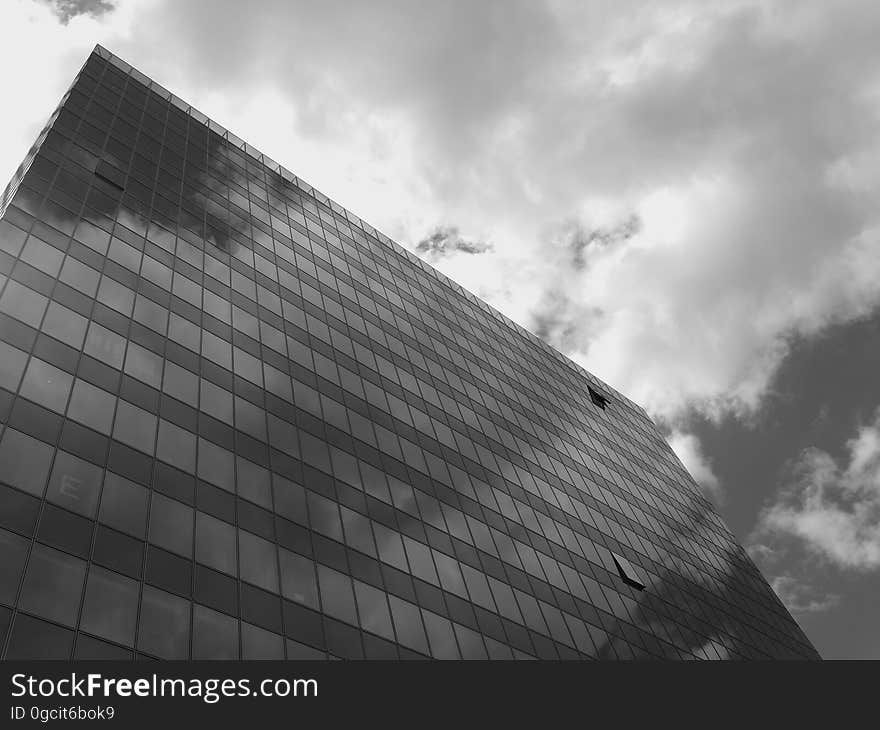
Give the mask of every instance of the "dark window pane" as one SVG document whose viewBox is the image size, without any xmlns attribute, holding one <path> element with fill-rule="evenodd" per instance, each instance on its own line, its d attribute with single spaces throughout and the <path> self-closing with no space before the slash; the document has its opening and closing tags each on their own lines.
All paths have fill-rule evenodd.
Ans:
<svg viewBox="0 0 880 730">
<path fill-rule="evenodd" d="M 198 459 L 198 476 L 229 491 L 234 491 L 234 458 L 232 453 L 200 437 L 198 443 L 199 454 Z"/>
<path fill-rule="evenodd" d="M 42 496 L 53 451 L 51 446 L 13 429 L 7 428 L 0 443 L 0 480 L 38 496 Z"/>
<path fill-rule="evenodd" d="M 248 460 L 238 457 L 236 461 L 237 467 L 237 477 L 236 481 L 238 493 L 240 496 L 268 509 L 272 509 L 272 502 L 270 480 L 270 472 Z"/>
<path fill-rule="evenodd" d="M 231 525 L 201 512 L 196 512 L 196 560 L 215 569 L 237 576 L 235 528 Z"/>
<path fill-rule="evenodd" d="M 6 658 L 19 660 L 30 659 L 43 660 L 56 659 L 69 660 L 74 636 L 73 632 L 35 618 L 19 613 L 16 617 L 12 631 Z"/>
<path fill-rule="evenodd" d="M 9 281 L 0 299 L 0 311 L 9 315 L 33 327 L 38 328 L 49 300 L 44 296 L 14 281 Z"/>
<path fill-rule="evenodd" d="M 460 657 L 451 623 L 446 619 L 428 611 L 422 611 L 431 649 L 431 655 L 438 659 L 459 659 Z"/>
<path fill-rule="evenodd" d="M 275 511 L 291 520 L 307 526 L 306 498 L 304 488 L 300 485 L 283 478 L 273 475 L 273 488 Z"/>
<path fill-rule="evenodd" d="M 395 596 L 391 595 L 389 600 L 399 642 L 403 645 L 425 654 L 428 654 L 428 647 L 419 610 L 416 606 Z"/>
<path fill-rule="evenodd" d="M 97 505 L 99 491 L 103 474 L 102 469 L 63 451 L 59 451 L 56 456 L 47 491 L 47 497 L 49 501 L 90 518 L 94 516 Z"/>
<path fill-rule="evenodd" d="M 99 515 L 99 520 L 113 527 L 143 539 L 146 522 L 148 491 L 143 487 L 115 474 L 109 472 L 106 474 Z"/>
<path fill-rule="evenodd" d="M 196 439 L 195 435 L 165 420 L 160 420 L 156 456 L 161 459 L 189 473 L 194 473 L 196 464 Z"/>
<path fill-rule="evenodd" d="M 89 633 L 130 647 L 134 642 L 138 597 L 138 583 L 130 579 L 96 566 L 92 566 L 89 572 L 80 628 Z"/>
<path fill-rule="evenodd" d="M 0 386 L 14 392 L 17 389 L 24 371 L 28 356 L 26 353 L 4 342 L 0 341 Z"/>
<path fill-rule="evenodd" d="M 76 660 L 127 660 L 131 659 L 131 650 L 126 649 L 100 640 L 81 633 L 77 638 L 73 658 Z"/>
<path fill-rule="evenodd" d="M 313 608 L 318 608 L 318 596 L 315 569 L 315 565 L 311 560 L 279 547 L 279 554 L 281 573 L 282 593 L 286 598 Z"/>
<path fill-rule="evenodd" d="M 157 421 L 156 416 L 123 400 L 119 400 L 117 408 L 115 423 L 113 433 L 114 438 L 132 447 L 150 454 L 154 452 Z"/>
<path fill-rule="evenodd" d="M 87 334 L 84 352 L 99 361 L 115 368 L 120 369 L 122 365 L 126 342 L 124 338 L 92 321 Z"/>
<path fill-rule="evenodd" d="M 192 658 L 205 660 L 238 659 L 238 625 L 236 619 L 198 604 L 194 604 L 193 611 L 193 637 Z"/>
<path fill-rule="evenodd" d="M 275 660 L 284 658 L 284 647 L 282 637 L 266 630 L 248 623 L 242 622 L 241 630 L 242 634 L 242 658 L 248 660 Z"/>
<path fill-rule="evenodd" d="M 233 398 L 231 393 L 226 390 L 215 385 L 209 381 L 202 379 L 200 382 L 200 409 L 205 412 L 226 423 L 231 425 L 233 422 Z"/>
<path fill-rule="evenodd" d="M 308 504 L 311 526 L 315 531 L 342 542 L 343 538 L 342 528 L 338 505 L 334 502 L 312 492 L 308 492 Z"/>
<path fill-rule="evenodd" d="M 192 556 L 193 522 L 193 509 L 160 494 L 153 493 L 150 515 L 149 534 L 150 542 L 188 557 Z"/>
<path fill-rule="evenodd" d="M 378 589 L 356 580 L 354 583 L 360 617 L 360 625 L 366 630 L 374 633 L 393 641 L 395 640 L 386 594 Z"/>
<path fill-rule="evenodd" d="M 110 434 L 112 425 L 116 398 L 105 391 L 81 379 L 76 379 L 74 385 L 68 409 L 68 417 L 84 424 L 106 435 Z"/>
<path fill-rule="evenodd" d="M 85 563 L 64 553 L 36 543 L 33 549 L 27 570 L 19 605 L 23 609 L 42 617 L 70 626 L 75 625 L 85 574 Z"/>
<path fill-rule="evenodd" d="M 243 530 L 239 530 L 239 542 L 241 578 L 272 592 L 278 593 L 278 580 L 276 562 L 276 547 L 266 540 Z"/>
<path fill-rule="evenodd" d="M 198 405 L 198 376 L 168 360 L 165 366 L 163 391 L 194 408 Z"/>
<path fill-rule="evenodd" d="M 85 317 L 55 302 L 51 302 L 42 326 L 43 331 L 77 350 L 81 348 L 83 344 L 88 323 Z"/>
<path fill-rule="evenodd" d="M 329 615 L 357 626 L 357 617 L 351 580 L 348 576 L 319 564 L 318 574 L 323 611 Z"/>
<path fill-rule="evenodd" d="M 0 530 L 0 602 L 10 605 L 14 604 L 16 595 L 26 558 L 29 542 L 11 532 Z"/>
<path fill-rule="evenodd" d="M 190 613 L 190 602 L 145 584 L 143 591 L 137 643 L 137 648 L 147 653 L 166 659 L 184 659 L 188 657 Z"/>
</svg>

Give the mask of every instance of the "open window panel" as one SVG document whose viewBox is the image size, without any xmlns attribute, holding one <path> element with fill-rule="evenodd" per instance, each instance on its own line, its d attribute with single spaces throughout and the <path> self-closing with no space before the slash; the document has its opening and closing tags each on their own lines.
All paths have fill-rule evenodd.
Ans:
<svg viewBox="0 0 880 730">
<path fill-rule="evenodd" d="M 125 190 L 125 174 L 120 169 L 110 162 L 106 160 L 100 160 L 97 165 L 95 171 L 95 175 L 116 188 L 120 190 Z"/>
<path fill-rule="evenodd" d="M 644 590 L 646 586 L 640 574 L 627 559 L 613 552 L 612 556 L 620 576 L 626 583 L 639 590 Z"/>
<path fill-rule="evenodd" d="M 605 396 L 600 393 L 590 386 L 588 386 L 589 395 L 592 403 L 603 410 L 605 410 L 609 403 L 609 399 Z"/>
</svg>

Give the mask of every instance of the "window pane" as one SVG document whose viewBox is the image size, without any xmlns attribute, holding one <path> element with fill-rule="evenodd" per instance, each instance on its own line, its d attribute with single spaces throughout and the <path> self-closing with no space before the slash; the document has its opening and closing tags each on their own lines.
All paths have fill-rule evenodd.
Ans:
<svg viewBox="0 0 880 730">
<path fill-rule="evenodd" d="M 331 616 L 352 624 L 357 625 L 357 617 L 351 580 L 348 576 L 322 565 L 318 565 L 318 573 L 323 611 Z"/>
<path fill-rule="evenodd" d="M 42 496 L 53 452 L 53 447 L 8 427 L 0 443 L 0 480 L 38 496 Z"/>
<path fill-rule="evenodd" d="M 279 553 L 281 573 L 282 593 L 284 597 L 312 608 L 318 609 L 318 597 L 314 562 L 302 556 L 279 547 Z"/>
<path fill-rule="evenodd" d="M 190 612 L 190 602 L 145 584 L 143 590 L 137 647 L 145 652 L 165 659 L 185 659 L 188 655 Z"/>
<path fill-rule="evenodd" d="M 234 370 L 235 374 L 255 384 L 259 387 L 263 387 L 261 362 L 251 355 L 236 347 L 233 348 L 234 366 Z"/>
<path fill-rule="evenodd" d="M 199 449 L 198 476 L 219 486 L 229 491 L 234 491 L 234 458 L 232 453 L 204 439 L 199 438 Z"/>
<path fill-rule="evenodd" d="M 19 257 L 24 261 L 54 277 L 58 275 L 64 257 L 64 253 L 32 235 L 27 242 Z"/>
<path fill-rule="evenodd" d="M 236 619 L 195 603 L 193 610 L 193 659 L 210 660 L 208 659 L 238 659 L 238 628 Z"/>
<path fill-rule="evenodd" d="M 416 576 L 435 585 L 439 585 L 439 583 L 432 559 L 430 549 L 426 546 L 408 537 L 404 536 L 404 542 L 412 573 Z"/>
<path fill-rule="evenodd" d="M 65 261 L 61 271 L 60 280 L 90 297 L 94 297 L 96 293 L 100 274 L 95 270 L 70 256 L 68 256 Z"/>
<path fill-rule="evenodd" d="M 157 444 L 157 457 L 189 473 L 194 473 L 196 464 L 196 436 L 188 431 L 164 420 L 160 420 Z"/>
<path fill-rule="evenodd" d="M 385 592 L 356 580 L 354 583 L 359 611 L 361 627 L 366 630 L 377 634 L 392 641 L 395 641 L 389 609 Z"/>
<path fill-rule="evenodd" d="M 156 416 L 123 400 L 119 400 L 113 433 L 114 438 L 135 448 L 150 454 L 154 451 L 157 420 Z"/>
<path fill-rule="evenodd" d="M 379 523 L 373 522 L 373 526 L 379 555 L 381 560 L 401 570 L 408 572 L 408 566 L 403 548 L 400 534 L 387 528 Z"/>
<path fill-rule="evenodd" d="M 31 358 L 20 391 L 22 395 L 54 411 L 64 413 L 73 380 L 73 376 L 37 358 Z"/>
<path fill-rule="evenodd" d="M 200 330 L 197 326 L 184 318 L 172 313 L 170 319 L 168 336 L 194 352 L 199 353 Z"/>
<path fill-rule="evenodd" d="M 113 279 L 105 275 L 102 279 L 98 289 L 97 299 L 106 306 L 116 310 L 126 316 L 131 316 L 134 299 L 134 292 Z"/>
<path fill-rule="evenodd" d="M 284 658 L 283 637 L 248 623 L 242 621 L 242 658 L 248 660 L 275 660 Z"/>
<path fill-rule="evenodd" d="M 80 628 L 89 633 L 131 647 L 134 642 L 138 600 L 138 582 L 94 565 L 90 567 Z"/>
<path fill-rule="evenodd" d="M 260 440 L 266 440 L 267 436 L 266 421 L 266 415 L 264 410 L 254 405 L 242 398 L 236 396 L 234 400 L 235 414 L 235 426 L 240 430 Z"/>
<path fill-rule="evenodd" d="M 0 311 L 18 319 L 33 327 L 38 328 L 48 301 L 46 297 L 25 287 L 11 279 L 7 285 L 0 300 Z"/>
<path fill-rule="evenodd" d="M 267 590 L 278 593 L 278 580 L 276 562 L 276 547 L 264 539 L 243 530 L 239 530 L 239 541 L 241 578 Z"/>
<path fill-rule="evenodd" d="M 0 386 L 14 392 L 17 389 L 24 371 L 28 356 L 26 353 L 5 343 L 0 340 Z"/>
<path fill-rule="evenodd" d="M 63 451 L 59 451 L 56 456 L 46 495 L 49 501 L 90 518 L 94 516 L 103 474 L 103 470 L 96 466 Z"/>
<path fill-rule="evenodd" d="M 217 386 L 203 378 L 200 382 L 201 389 L 200 398 L 200 409 L 220 420 L 232 425 L 233 421 L 233 398 L 231 393 L 224 389 Z"/>
<path fill-rule="evenodd" d="M 419 609 L 414 605 L 390 594 L 389 600 L 399 642 L 403 645 L 420 652 L 427 654 L 428 648 Z"/>
<path fill-rule="evenodd" d="M 40 616 L 68 626 L 75 625 L 85 575 L 85 563 L 66 554 L 36 543 L 31 554 L 19 604 L 20 608 Z"/>
<path fill-rule="evenodd" d="M 44 332 L 78 350 L 82 347 L 88 325 L 88 320 L 75 312 L 55 302 L 50 302 L 42 328 Z"/>
<path fill-rule="evenodd" d="M 423 609 L 422 613 L 430 643 L 431 655 L 438 659 L 459 659 L 460 657 L 454 633 L 450 621 Z"/>
<path fill-rule="evenodd" d="M 461 574 L 458 561 L 438 551 L 433 551 L 433 554 L 439 575 L 440 583 L 444 590 L 448 591 L 462 597 L 467 598 L 467 593 L 465 587 L 464 580 Z"/>
<path fill-rule="evenodd" d="M 169 314 L 168 310 L 144 296 L 139 294 L 136 299 L 134 311 L 134 319 L 144 325 L 164 335 L 166 331 Z"/>
<path fill-rule="evenodd" d="M 15 534 L 4 530 L 0 530 L 0 602 L 12 606 L 14 603 L 30 542 Z"/>
<path fill-rule="evenodd" d="M 237 576 L 236 559 L 235 527 L 201 512 L 196 511 L 196 560 L 223 572 Z"/>
<path fill-rule="evenodd" d="M 91 321 L 87 335 L 84 351 L 99 361 L 115 368 L 120 369 L 122 365 L 126 342 L 124 338 L 96 323 Z"/>
<path fill-rule="evenodd" d="M 456 634 L 463 659 L 478 660 L 486 660 L 487 656 L 481 635 L 474 631 L 459 624 L 454 624 L 453 628 Z"/>
<path fill-rule="evenodd" d="M 128 345 L 125 364 L 125 372 L 131 376 L 159 390 L 161 384 L 163 359 L 133 342 Z"/>
<path fill-rule="evenodd" d="M 150 512 L 149 535 L 149 541 L 159 546 L 190 558 L 192 554 L 193 526 L 193 509 L 181 503 L 154 492 Z"/>
<path fill-rule="evenodd" d="M 232 345 L 209 332 L 203 330 L 201 338 L 203 356 L 228 370 L 232 370 Z"/>
<path fill-rule="evenodd" d="M 148 492 L 145 488 L 115 474 L 107 472 L 105 479 L 99 516 L 100 521 L 115 528 L 136 536 L 142 539 L 144 535 L 147 511 Z"/>
<path fill-rule="evenodd" d="M 307 525 L 306 500 L 304 487 L 286 479 L 272 475 L 275 512 L 293 521 L 303 525 Z"/>
<path fill-rule="evenodd" d="M 346 543 L 356 549 L 373 557 L 377 555 L 371 527 L 369 519 L 358 513 L 345 507 L 340 507 L 342 516 Z"/>
<path fill-rule="evenodd" d="M 271 510 L 272 506 L 270 479 L 270 472 L 266 469 L 240 457 L 237 457 L 237 489 L 240 496 L 265 508 Z"/>
<path fill-rule="evenodd" d="M 82 380 L 76 379 L 74 384 L 73 391 L 68 409 L 68 417 L 78 421 L 106 435 L 110 435 L 116 399 L 113 395 Z"/>
<path fill-rule="evenodd" d="M 198 404 L 198 376 L 168 360 L 165 367 L 163 391 L 195 408 Z"/>
<path fill-rule="evenodd" d="M 343 541 L 342 527 L 337 503 L 323 497 L 312 492 L 308 492 L 308 503 L 311 526 L 316 531 L 339 541 Z"/>
</svg>

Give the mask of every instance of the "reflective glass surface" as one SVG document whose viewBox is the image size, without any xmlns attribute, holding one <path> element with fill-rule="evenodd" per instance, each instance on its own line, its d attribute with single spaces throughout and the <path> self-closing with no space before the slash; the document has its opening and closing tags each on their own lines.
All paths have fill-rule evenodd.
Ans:
<svg viewBox="0 0 880 730">
<path fill-rule="evenodd" d="M 433 658 L 446 659 L 815 658 L 814 649 L 641 409 L 347 211 L 100 48 L 95 48 L 0 200 L 0 482 L 5 530 L 0 531 L 0 604 L 13 611 L 5 657 L 142 656 L 161 658 Z"/>
</svg>

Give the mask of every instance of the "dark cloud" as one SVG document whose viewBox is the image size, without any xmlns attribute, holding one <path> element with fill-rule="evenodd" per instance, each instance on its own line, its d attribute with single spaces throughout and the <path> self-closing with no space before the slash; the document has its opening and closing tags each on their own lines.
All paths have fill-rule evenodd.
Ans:
<svg viewBox="0 0 880 730">
<path fill-rule="evenodd" d="M 461 236 L 457 227 L 452 226 L 438 227 L 428 236 L 419 241 L 415 247 L 416 252 L 423 255 L 429 260 L 435 261 L 452 255 L 456 253 L 472 254 L 481 254 L 493 250 L 492 244 L 486 242 L 467 240 Z"/>
<path fill-rule="evenodd" d="M 589 256 L 592 251 L 597 251 L 628 240 L 640 232 L 642 225 L 640 218 L 636 214 L 632 214 L 619 224 L 608 227 L 587 228 L 577 221 L 570 222 L 564 226 L 565 231 L 566 247 L 570 254 L 570 260 L 563 259 L 562 263 L 566 266 L 570 264 L 578 271 L 585 269 L 588 263 Z"/>
<path fill-rule="evenodd" d="M 114 10 L 116 6 L 116 0 L 39 0 L 44 4 L 49 6 L 53 12 L 59 19 L 62 24 L 66 25 L 74 18 L 81 15 L 87 15 L 96 18 Z"/>
</svg>

